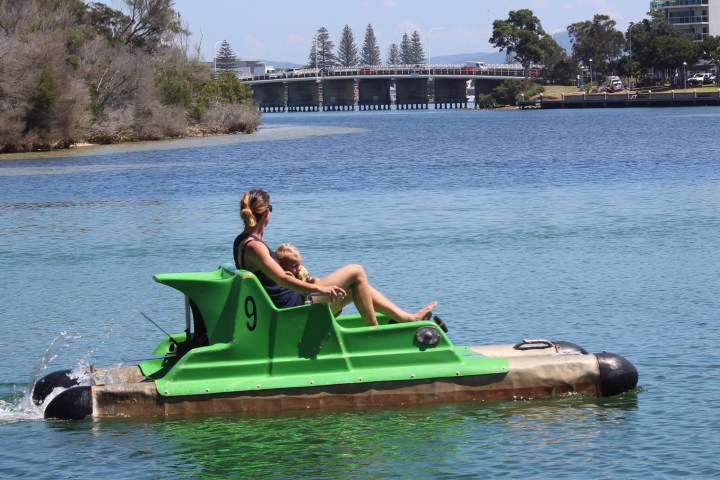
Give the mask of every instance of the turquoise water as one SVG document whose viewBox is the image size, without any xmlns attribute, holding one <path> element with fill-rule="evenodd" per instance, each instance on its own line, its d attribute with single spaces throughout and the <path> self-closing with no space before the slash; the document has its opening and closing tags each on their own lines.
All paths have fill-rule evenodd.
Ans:
<svg viewBox="0 0 720 480">
<path fill-rule="evenodd" d="M 496 112 L 436 111 L 266 114 L 262 131 L 255 135 L 190 139 L 152 144 L 90 148 L 0 161 L 0 308 L 4 337 L 0 368 L 0 428 L 6 447 L 0 450 L 0 469 L 6 477 L 205 478 L 645 478 L 710 477 L 720 475 L 716 438 L 720 420 L 719 344 L 720 280 L 720 163 L 717 159 L 720 108 Z M 231 259 L 230 245 L 241 226 L 237 211 L 238 195 L 255 186 L 270 191 L 275 212 L 265 239 L 272 245 L 291 240 L 299 247 L 312 274 L 322 274 L 349 262 L 363 262 L 374 284 L 408 310 L 436 299 L 453 341 L 459 345 L 504 344 L 537 337 L 573 341 L 591 351 L 611 351 L 629 358 L 640 371 L 640 387 L 634 392 L 610 399 L 564 398 L 550 400 L 276 414 L 66 422 L 45 421 L 26 399 L 27 386 L 44 373 L 85 363 L 106 366 L 148 356 L 163 334 L 140 316 L 142 310 L 168 331 L 181 331 L 185 320 L 181 295 L 152 281 L 153 273 L 210 270 Z"/>
</svg>

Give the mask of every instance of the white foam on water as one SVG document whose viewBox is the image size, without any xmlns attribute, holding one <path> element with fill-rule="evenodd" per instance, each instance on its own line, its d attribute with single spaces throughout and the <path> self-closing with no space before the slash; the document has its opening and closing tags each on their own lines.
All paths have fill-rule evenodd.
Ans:
<svg viewBox="0 0 720 480">
<path fill-rule="evenodd" d="M 49 394 L 41 405 L 35 405 L 32 398 L 32 394 L 35 384 L 46 375 L 52 372 L 47 370 L 63 349 L 70 347 L 73 342 L 83 337 L 63 330 L 51 341 L 31 372 L 29 380 L 21 396 L 15 401 L 0 400 L 0 424 L 14 423 L 19 421 L 43 419 L 45 406 L 66 388 L 57 387 Z M 69 376 L 77 380 L 79 385 L 91 385 L 91 380 L 88 374 L 90 367 L 88 359 L 97 350 L 93 348 L 80 357 L 72 368 Z"/>
</svg>

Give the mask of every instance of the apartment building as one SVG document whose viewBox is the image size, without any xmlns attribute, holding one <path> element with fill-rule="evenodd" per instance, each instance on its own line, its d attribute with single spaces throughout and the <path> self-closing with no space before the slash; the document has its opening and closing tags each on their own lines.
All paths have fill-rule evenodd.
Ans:
<svg viewBox="0 0 720 480">
<path fill-rule="evenodd" d="M 661 1 L 650 1 L 650 8 L 660 10 L 664 12 L 669 23 L 673 25 L 680 31 L 689 34 L 696 40 L 700 40 L 709 35 L 715 36 L 720 35 L 720 0 L 659 0 Z"/>
</svg>

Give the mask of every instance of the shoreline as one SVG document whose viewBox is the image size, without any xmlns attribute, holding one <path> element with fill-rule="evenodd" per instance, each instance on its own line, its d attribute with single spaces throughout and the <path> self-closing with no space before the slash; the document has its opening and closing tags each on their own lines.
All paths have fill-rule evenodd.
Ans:
<svg viewBox="0 0 720 480">
<path fill-rule="evenodd" d="M 78 146 L 61 149 L 40 151 L 9 153 L 0 154 L 0 161 L 27 160 L 79 157 L 95 155 L 110 155 L 141 151 L 175 150 L 185 148 L 211 147 L 239 143 L 297 139 L 306 137 L 328 135 L 340 135 L 358 133 L 365 130 L 361 128 L 336 126 L 305 126 L 301 125 L 271 126 L 261 125 L 256 131 L 251 134 L 238 133 L 234 134 L 214 134 L 192 135 L 184 137 L 109 144 L 94 144 L 86 142 L 73 144 Z"/>
<path fill-rule="evenodd" d="M 505 111 L 543 109 L 618 108 L 646 107 L 683 107 L 720 106 L 720 88 L 702 87 L 698 89 L 673 89 L 669 87 L 661 87 L 655 90 L 649 89 L 637 89 L 611 93 L 604 92 L 590 93 L 579 91 L 565 91 L 568 87 L 553 87 L 552 89 L 516 105 L 507 105 L 491 108 L 468 107 L 454 109 L 456 110 Z M 218 133 L 192 131 L 183 136 L 148 140 L 127 141 L 115 143 L 96 143 L 81 141 L 62 148 L 0 153 L 0 160 L 12 160 L 63 157 L 88 154 L 88 152 L 97 149 L 106 149 L 111 153 L 122 153 L 133 150 L 173 149 L 185 147 L 179 143 L 208 138 L 210 144 L 223 144 L 238 141 L 251 141 L 262 140 L 263 133 L 267 131 L 262 124 L 252 132 Z M 284 133 L 296 138 L 308 135 L 346 133 L 351 133 L 356 130 L 350 127 L 326 127 L 332 131 L 318 133 L 302 132 L 303 126 L 288 126 L 281 129 L 273 127 L 272 131 Z M 446 109 L 428 109 L 432 110 L 448 110 Z"/>
<path fill-rule="evenodd" d="M 0 151 L 0 160 L 10 155 L 43 154 L 51 154 L 54 152 L 66 152 L 78 149 L 84 149 L 92 147 L 106 147 L 124 145 L 140 144 L 150 142 L 163 142 L 195 138 L 250 135 L 258 132 L 261 127 L 261 123 L 251 129 L 231 131 L 205 130 L 197 128 L 187 128 L 182 135 L 172 135 L 159 138 L 152 138 L 120 141 L 116 142 L 102 143 L 96 143 L 83 140 L 66 145 L 62 142 L 57 142 L 56 145 L 65 145 L 52 148 L 41 148 L 29 150 L 8 151 L 6 152 Z"/>
</svg>

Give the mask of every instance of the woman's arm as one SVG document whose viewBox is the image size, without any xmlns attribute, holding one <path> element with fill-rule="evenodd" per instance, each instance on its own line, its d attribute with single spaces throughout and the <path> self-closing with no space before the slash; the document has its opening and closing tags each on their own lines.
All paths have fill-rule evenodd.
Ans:
<svg viewBox="0 0 720 480">
<path fill-rule="evenodd" d="M 266 275 L 278 284 L 284 287 L 304 294 L 311 293 L 317 293 L 329 296 L 333 302 L 340 296 L 346 296 L 346 292 L 340 287 L 335 285 L 325 286 L 303 281 L 298 279 L 293 276 L 287 275 L 280 265 L 272 258 L 268 249 L 262 242 L 256 241 L 252 241 L 245 245 L 245 263 L 254 270 L 260 270 Z"/>
</svg>

